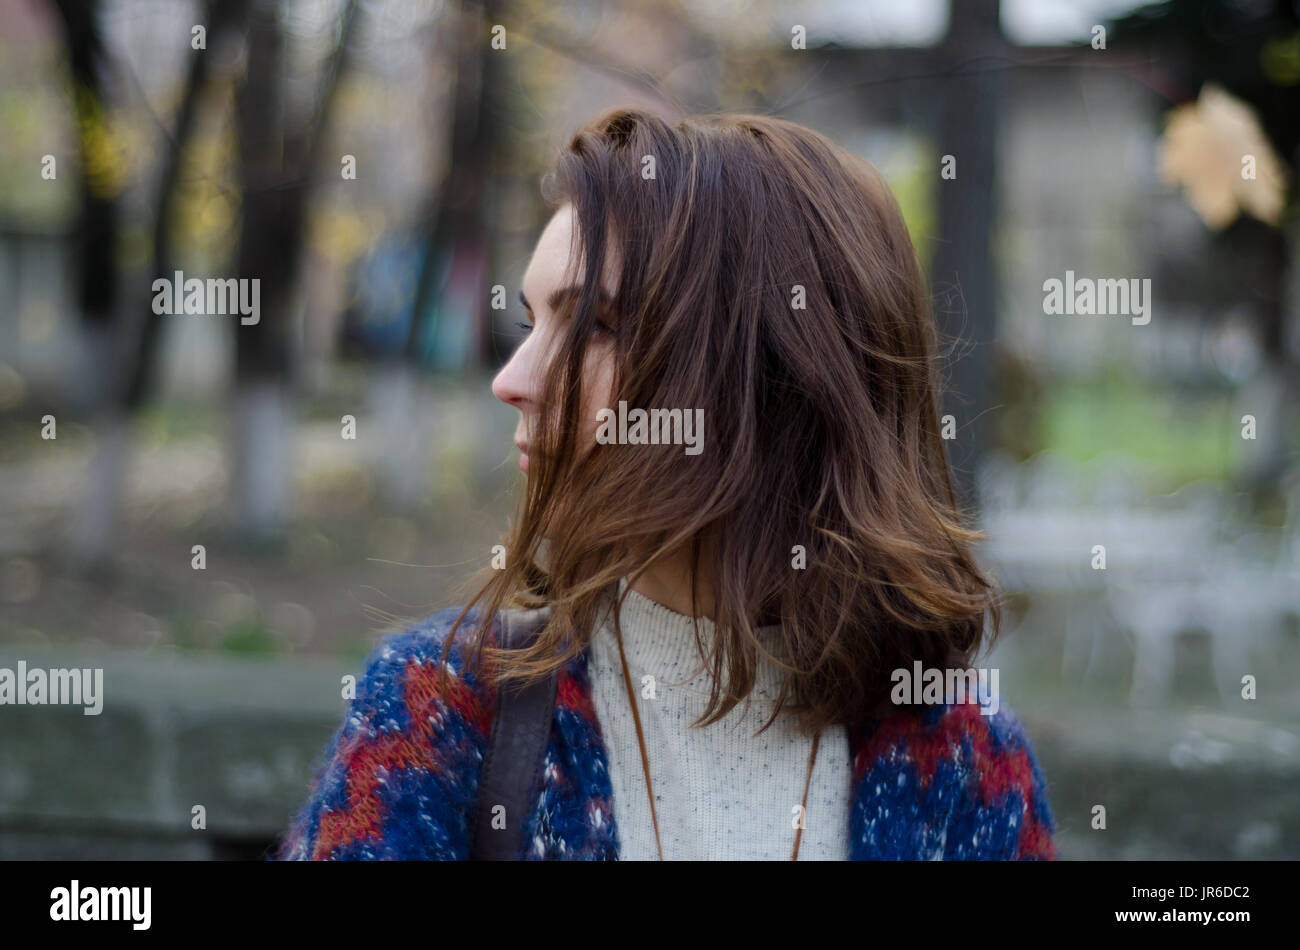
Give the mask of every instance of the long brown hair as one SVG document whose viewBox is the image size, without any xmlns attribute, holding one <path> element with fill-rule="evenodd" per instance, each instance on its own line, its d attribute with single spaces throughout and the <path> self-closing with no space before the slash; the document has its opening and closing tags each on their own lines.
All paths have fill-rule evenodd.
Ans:
<svg viewBox="0 0 1300 950">
<path fill-rule="evenodd" d="M 937 335 L 926 285 L 898 204 L 877 169 L 816 132 L 780 118 L 745 114 L 697 116 L 672 123 L 639 108 L 615 108 L 574 134 L 544 182 L 553 207 L 572 202 L 576 225 L 571 270 L 584 263 L 580 290 L 555 313 L 563 328 L 541 392 L 544 411 L 532 436 L 530 474 L 520 513 L 505 537 L 506 568 L 492 571 L 458 617 L 446 643 L 480 600 L 475 659 L 483 657 L 483 632 L 502 606 L 551 606 L 551 620 L 529 651 L 487 650 L 496 682 L 544 676 L 585 650 L 597 628 L 603 594 L 676 550 L 691 551 L 693 604 L 701 566 L 711 580 L 716 638 L 700 650 L 712 677 L 712 695 L 699 725 L 719 720 L 752 691 L 761 646 L 753 627 L 774 622 L 783 626 L 783 686 L 777 700 L 809 732 L 831 723 L 859 724 L 885 706 L 895 668 L 967 666 L 984 641 L 986 610 L 993 616 L 990 643 L 1001 627 L 998 598 L 970 548 L 983 536 L 967 527 L 953 491 L 938 416 Z M 706 442 L 697 456 L 672 443 L 594 450 L 581 444 L 582 356 L 601 316 L 601 283 L 609 253 L 620 265 L 614 315 L 616 362 L 613 406 L 703 409 Z"/>
</svg>

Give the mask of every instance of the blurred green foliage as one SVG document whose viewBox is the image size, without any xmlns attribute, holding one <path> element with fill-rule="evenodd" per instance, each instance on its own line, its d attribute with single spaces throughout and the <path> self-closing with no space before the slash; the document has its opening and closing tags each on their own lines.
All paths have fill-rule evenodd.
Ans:
<svg viewBox="0 0 1300 950">
<path fill-rule="evenodd" d="M 275 641 L 269 630 L 259 620 L 246 619 L 230 624 L 223 633 L 220 642 L 220 651 L 241 655 L 264 656 L 274 656 L 279 652 Z"/>
<path fill-rule="evenodd" d="M 1039 449 L 1051 449 L 1076 462 L 1086 463 L 1107 452 L 1127 456 L 1144 469 L 1156 484 L 1168 491 L 1197 480 L 1227 480 L 1237 464 L 1243 442 L 1231 393 L 1206 391 L 1172 393 L 1168 388 L 1157 388 L 1133 376 L 1115 372 L 1080 381 L 1061 380 L 1042 390 L 1038 434 Z"/>
</svg>

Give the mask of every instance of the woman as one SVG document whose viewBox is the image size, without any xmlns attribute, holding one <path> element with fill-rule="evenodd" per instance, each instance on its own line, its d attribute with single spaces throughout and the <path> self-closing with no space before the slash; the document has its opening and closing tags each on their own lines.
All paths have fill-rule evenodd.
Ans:
<svg viewBox="0 0 1300 950">
<path fill-rule="evenodd" d="M 386 640 L 370 659 L 352 708 L 278 854 L 287 859 L 464 859 L 477 855 L 479 829 L 519 826 L 511 856 L 530 859 L 1054 859 L 1046 785 L 1020 723 L 994 696 L 920 690 L 915 673 L 959 674 L 998 628 L 997 594 L 978 566 L 951 487 L 938 422 L 934 324 L 922 275 L 898 205 L 876 169 L 788 120 L 748 115 L 698 117 L 671 124 L 640 109 L 616 109 L 591 122 L 572 139 L 546 182 L 556 211 L 541 236 L 521 285 L 527 337 L 493 383 L 494 394 L 520 411 L 516 440 L 528 485 L 521 513 L 476 598 Z M 479 790 L 503 688 L 555 680 L 537 776 L 520 814 L 486 824 Z M 526 650 L 500 650 L 505 606 L 539 608 L 537 637 Z"/>
</svg>

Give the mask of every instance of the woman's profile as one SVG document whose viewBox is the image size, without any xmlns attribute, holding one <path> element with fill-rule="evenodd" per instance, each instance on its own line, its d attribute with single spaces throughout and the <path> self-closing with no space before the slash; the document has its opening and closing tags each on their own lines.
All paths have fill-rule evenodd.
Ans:
<svg viewBox="0 0 1300 950">
<path fill-rule="evenodd" d="M 602 114 L 573 136 L 544 182 L 553 210 L 521 283 L 526 335 L 491 390 L 520 413 L 515 436 L 527 487 L 498 559 L 469 603 L 440 611 L 377 647 L 277 854 L 278 859 L 472 859 L 489 828 L 509 834 L 507 854 L 520 859 L 995 859 L 1054 859 L 1053 824 L 1042 773 L 1021 723 L 970 665 L 999 632 L 998 592 L 973 555 L 976 540 L 954 495 L 939 426 L 936 332 L 926 285 L 898 205 L 877 169 L 813 131 L 780 118 L 729 114 L 670 121 L 627 107 Z M 553 683 L 537 735 L 536 773 L 514 814 L 481 796 L 487 754 L 509 757 L 526 744 L 522 726 L 502 727 L 501 696 L 519 684 Z M 532 617 L 534 636 L 523 649 L 502 649 L 506 618 Z"/>
</svg>

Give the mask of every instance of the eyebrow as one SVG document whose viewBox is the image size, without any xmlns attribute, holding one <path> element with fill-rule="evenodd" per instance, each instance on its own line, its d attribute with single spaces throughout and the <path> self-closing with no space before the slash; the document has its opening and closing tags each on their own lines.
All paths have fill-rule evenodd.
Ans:
<svg viewBox="0 0 1300 950">
<path fill-rule="evenodd" d="M 552 291 L 548 296 L 546 301 L 550 310 L 555 311 L 568 297 L 579 295 L 582 289 L 581 285 L 574 284 Z M 612 306 L 612 301 L 603 287 L 599 291 L 599 303 L 606 308 Z M 533 309 L 521 288 L 519 298 L 523 306 L 530 311 Z"/>
</svg>

